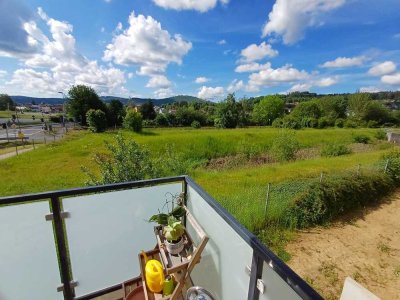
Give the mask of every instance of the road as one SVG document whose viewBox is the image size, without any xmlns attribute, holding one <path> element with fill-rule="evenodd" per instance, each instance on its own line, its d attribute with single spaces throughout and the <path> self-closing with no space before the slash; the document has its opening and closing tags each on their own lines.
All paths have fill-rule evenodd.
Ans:
<svg viewBox="0 0 400 300">
<path fill-rule="evenodd" d="M 28 140 L 29 141 L 35 140 L 36 141 L 44 141 L 44 139 L 48 140 L 50 139 L 54 139 L 53 134 L 50 134 L 42 129 L 42 124 L 36 125 L 25 126 L 21 125 L 21 131 Z M 65 132 L 63 127 L 59 124 L 52 124 L 56 139 L 59 139 Z M 8 129 L 8 133 L 9 137 L 13 139 L 18 136 L 19 127 L 17 126 L 15 129 L 11 128 Z M 5 129 L 0 128 L 0 140 L 7 140 L 7 133 Z"/>
</svg>

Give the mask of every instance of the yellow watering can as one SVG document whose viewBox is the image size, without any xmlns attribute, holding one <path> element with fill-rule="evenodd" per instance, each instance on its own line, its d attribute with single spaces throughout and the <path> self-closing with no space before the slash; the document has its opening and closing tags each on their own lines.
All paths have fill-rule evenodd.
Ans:
<svg viewBox="0 0 400 300">
<path fill-rule="evenodd" d="M 147 285 L 147 286 L 151 292 L 155 293 L 159 293 L 163 290 L 164 280 L 164 275 L 163 268 L 160 262 L 160 261 L 153 259 L 149 260 L 146 254 L 142 249 L 141 254 L 143 255 L 145 262 L 145 277 Z"/>
</svg>

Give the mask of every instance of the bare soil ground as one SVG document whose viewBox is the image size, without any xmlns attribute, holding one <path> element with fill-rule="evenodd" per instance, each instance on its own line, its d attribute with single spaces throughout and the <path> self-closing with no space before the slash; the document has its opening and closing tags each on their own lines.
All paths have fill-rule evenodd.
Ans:
<svg viewBox="0 0 400 300">
<path fill-rule="evenodd" d="M 379 206 L 362 210 L 348 216 L 326 228 L 321 227 L 299 232 L 296 238 L 286 246 L 286 250 L 293 256 L 288 264 L 302 277 L 327 299 L 339 299 L 345 278 L 350 276 L 372 292 L 382 299 L 400 299 L 400 189 L 389 200 Z"/>
</svg>

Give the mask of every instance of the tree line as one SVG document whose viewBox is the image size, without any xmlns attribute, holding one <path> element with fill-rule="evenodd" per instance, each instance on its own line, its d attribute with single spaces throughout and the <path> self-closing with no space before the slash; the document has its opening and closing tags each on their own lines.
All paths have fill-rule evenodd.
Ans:
<svg viewBox="0 0 400 300">
<path fill-rule="evenodd" d="M 185 101 L 162 105 L 156 112 L 154 104 L 150 101 L 139 106 L 129 105 L 125 106 L 120 100 L 112 100 L 106 103 L 102 101 L 94 89 L 84 85 L 78 85 L 73 87 L 68 91 L 67 108 L 68 115 L 75 121 L 95 132 L 105 131 L 109 127 L 124 127 L 136 131 L 141 131 L 143 126 L 148 127 L 167 127 L 190 126 L 197 128 L 204 126 L 213 126 L 219 128 L 231 128 L 251 126 L 268 126 L 297 129 L 304 128 L 347 127 L 369 127 L 392 126 L 400 125 L 400 111 L 396 109 L 389 109 L 382 100 L 391 100 L 390 105 L 398 105 L 400 101 L 400 92 L 361 93 L 330 95 L 323 96 L 307 92 L 298 92 L 285 95 L 272 95 L 259 97 L 236 99 L 235 94 L 230 94 L 222 101 L 218 103 L 203 101 L 189 102 Z M 6 95 L 0 95 L 0 108 L 15 106 L 10 97 Z"/>
</svg>

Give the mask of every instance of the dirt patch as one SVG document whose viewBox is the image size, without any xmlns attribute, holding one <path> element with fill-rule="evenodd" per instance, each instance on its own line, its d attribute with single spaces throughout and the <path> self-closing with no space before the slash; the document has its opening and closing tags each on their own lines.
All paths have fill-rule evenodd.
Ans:
<svg viewBox="0 0 400 300">
<path fill-rule="evenodd" d="M 287 245 L 286 250 L 293 256 L 288 264 L 301 276 L 327 299 L 339 299 L 345 278 L 349 276 L 359 282 L 368 289 L 382 299 L 400 299 L 400 191 L 397 191 L 390 202 L 386 202 L 378 207 L 367 209 L 346 217 L 327 228 L 322 227 L 300 232 L 294 240 Z"/>
<path fill-rule="evenodd" d="M 257 166 L 276 162 L 273 157 L 268 154 L 264 154 L 256 156 L 250 157 L 245 156 L 247 155 L 242 154 L 238 154 L 238 155 L 222 157 L 221 158 L 211 159 L 207 164 L 206 169 L 219 170 L 231 169 L 246 166 Z"/>
</svg>

